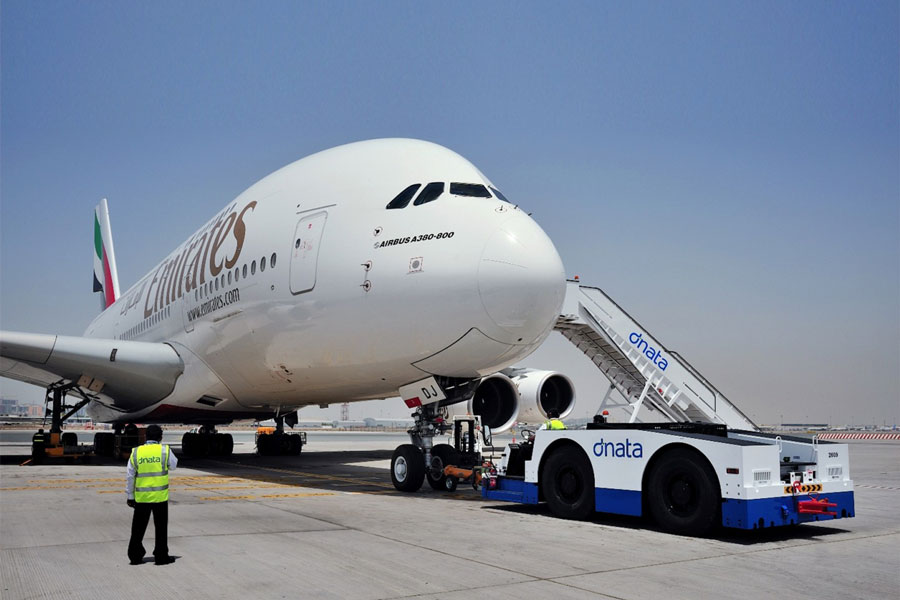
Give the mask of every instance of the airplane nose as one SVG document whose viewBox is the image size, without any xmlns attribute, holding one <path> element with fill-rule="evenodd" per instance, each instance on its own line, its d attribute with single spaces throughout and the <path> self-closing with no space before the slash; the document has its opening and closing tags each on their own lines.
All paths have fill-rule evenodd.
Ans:
<svg viewBox="0 0 900 600">
<path fill-rule="evenodd" d="M 565 292 L 565 275 L 563 265 L 555 246 L 543 230 L 527 215 L 517 214 L 504 221 L 487 241 L 479 264 L 478 287 L 483 306 L 495 327 L 483 333 L 502 342 L 516 344 L 531 344 L 547 333 L 558 317 Z"/>
</svg>

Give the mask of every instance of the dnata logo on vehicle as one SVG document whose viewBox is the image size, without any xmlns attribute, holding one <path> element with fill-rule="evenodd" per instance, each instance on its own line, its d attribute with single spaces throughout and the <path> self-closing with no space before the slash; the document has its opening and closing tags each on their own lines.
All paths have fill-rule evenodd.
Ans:
<svg viewBox="0 0 900 600">
<path fill-rule="evenodd" d="M 632 332 L 629 337 L 629 341 L 658 367 L 664 371 L 668 365 L 667 359 L 661 357 L 661 351 L 650 346 L 647 341 L 643 339 L 642 334 L 637 332 Z"/>
<path fill-rule="evenodd" d="M 627 437 L 625 442 L 605 442 L 601 437 L 600 441 L 594 444 L 593 449 L 594 454 L 599 457 L 612 458 L 642 458 L 643 452 L 641 443 L 637 442 L 632 443 Z"/>
</svg>

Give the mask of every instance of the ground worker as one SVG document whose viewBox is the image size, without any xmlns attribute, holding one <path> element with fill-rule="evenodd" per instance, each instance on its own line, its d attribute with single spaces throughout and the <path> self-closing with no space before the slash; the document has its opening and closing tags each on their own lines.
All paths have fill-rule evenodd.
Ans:
<svg viewBox="0 0 900 600">
<path fill-rule="evenodd" d="M 543 423 L 539 429 L 544 430 L 548 429 L 553 430 L 565 430 L 566 428 L 565 424 L 559 419 L 559 412 L 554 410 L 550 410 L 547 414 L 548 420 Z"/>
<path fill-rule="evenodd" d="M 152 512 L 155 528 L 155 543 L 154 552 L 155 564 L 162 565 L 174 562 L 175 558 L 168 554 L 167 537 L 169 471 L 177 466 L 177 460 L 168 445 L 161 445 L 162 429 L 157 425 L 149 425 L 146 431 L 146 443 L 133 449 L 127 467 L 126 493 L 128 506 L 134 509 L 130 540 L 128 548 L 128 556 L 132 565 L 141 564 L 146 553 L 142 541 Z"/>
<path fill-rule="evenodd" d="M 32 442 L 32 459 L 36 461 L 45 456 L 45 451 L 47 439 L 44 432 L 43 428 L 41 428 L 33 435 Z"/>
</svg>

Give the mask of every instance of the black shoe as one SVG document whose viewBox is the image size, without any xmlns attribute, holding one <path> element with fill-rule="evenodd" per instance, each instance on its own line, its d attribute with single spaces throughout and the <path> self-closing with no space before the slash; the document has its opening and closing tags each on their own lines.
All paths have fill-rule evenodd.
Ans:
<svg viewBox="0 0 900 600">
<path fill-rule="evenodd" d="M 130 560 L 130 565 L 139 565 L 143 563 L 143 559 L 139 559 L 141 560 Z"/>
<path fill-rule="evenodd" d="M 175 557 L 171 556 L 166 556 L 159 558 L 155 559 L 155 564 L 158 565 L 163 565 L 170 564 L 175 562 Z"/>
</svg>

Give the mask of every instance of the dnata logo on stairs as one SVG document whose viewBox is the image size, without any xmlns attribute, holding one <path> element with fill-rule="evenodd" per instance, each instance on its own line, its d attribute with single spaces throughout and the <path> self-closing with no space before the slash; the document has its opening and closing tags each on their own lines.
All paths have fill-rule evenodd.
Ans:
<svg viewBox="0 0 900 600">
<path fill-rule="evenodd" d="M 593 449 L 594 454 L 599 457 L 614 458 L 642 458 L 643 452 L 641 443 L 637 442 L 632 443 L 630 439 L 626 439 L 624 443 L 604 442 L 602 437 L 600 441 L 594 444 Z"/>
<path fill-rule="evenodd" d="M 647 341 L 643 339 L 642 334 L 633 331 L 629 336 L 629 341 L 640 351 L 647 357 L 657 366 L 663 371 L 665 370 L 668 365 L 667 359 L 661 357 L 661 351 L 650 346 Z"/>
</svg>

